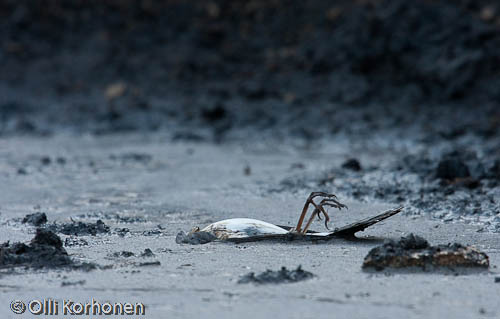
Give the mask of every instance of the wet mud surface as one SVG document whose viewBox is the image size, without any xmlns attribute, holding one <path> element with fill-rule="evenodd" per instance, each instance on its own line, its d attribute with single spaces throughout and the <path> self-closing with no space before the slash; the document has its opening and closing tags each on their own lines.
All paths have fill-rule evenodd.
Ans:
<svg viewBox="0 0 500 319">
<path fill-rule="evenodd" d="M 279 191 L 269 192 L 290 175 L 299 176 L 307 171 L 312 176 L 319 176 L 329 167 L 341 167 L 353 152 L 350 148 L 333 151 L 326 146 L 321 152 L 285 144 L 255 145 L 165 142 L 165 135 L 133 135 L 91 137 L 59 136 L 39 138 L 27 137 L 9 137 L 0 140 L 0 175 L 7 181 L 2 185 L 0 213 L 0 242 L 23 243 L 29 247 L 37 228 L 31 224 L 22 222 L 25 217 L 46 215 L 47 222 L 38 227 L 47 230 L 56 225 L 54 231 L 67 254 L 60 259 L 74 264 L 53 268 L 29 266 L 3 268 L 1 300 L 34 298 L 33 291 L 61 298 L 87 299 L 92 296 L 101 299 L 145 301 L 152 316 L 161 316 L 164 312 L 184 318 L 208 309 L 214 313 L 230 316 L 256 311 L 260 317 L 271 314 L 261 305 L 284 313 L 321 306 L 324 310 L 318 316 L 327 318 L 333 311 L 340 313 L 374 314 L 420 318 L 422 313 L 436 318 L 453 307 L 456 317 L 475 317 L 481 307 L 493 316 L 500 312 L 496 298 L 499 286 L 495 281 L 500 254 L 497 234 L 486 230 L 477 232 L 485 226 L 479 223 L 448 222 L 422 214 L 398 214 L 365 230 L 349 240 L 337 238 L 324 242 L 303 241 L 234 243 L 210 242 L 200 246 L 175 242 L 179 231 L 207 225 L 226 218 L 249 217 L 291 227 L 295 226 L 306 197 L 319 186 L 314 183 Z M 364 256 L 388 239 L 401 237 L 416 232 L 437 246 L 457 241 L 465 246 L 474 245 L 489 256 L 490 270 L 482 273 L 462 274 L 386 274 L 382 272 L 366 273 L 362 267 Z M 329 210 L 332 229 L 374 216 L 394 207 L 393 203 L 361 200 L 339 192 L 336 185 L 324 184 L 321 189 L 336 194 L 349 210 Z M 283 266 L 290 272 L 299 264 L 317 277 L 287 285 L 242 285 L 237 281 L 252 271 L 257 278 L 265 269 L 278 270 Z M 151 160 L 145 163 L 110 161 L 110 156 L 131 153 L 150 154 Z M 348 174 L 361 174 L 386 159 L 359 156 L 362 171 L 347 170 Z M 66 158 L 65 166 L 53 165 L 36 168 L 42 156 Z M 413 287 L 412 297 L 397 302 L 400 291 Z M 324 221 L 314 221 L 311 230 L 324 231 Z M 72 266 L 85 263 L 97 265 L 92 271 Z M 19 165 L 25 165 L 29 174 L 18 175 Z M 109 231 L 86 231 L 100 225 Z M 0 314 L 10 316 L 8 308 L 1 308 Z M 454 305 L 456 300 L 463 300 L 463 307 Z M 246 174 L 246 166 L 251 166 L 251 175 Z M 65 227 L 71 227 L 72 231 L 65 233 Z M 51 251 L 60 251 L 49 245 Z"/>
<path fill-rule="evenodd" d="M 418 268 L 424 271 L 438 270 L 444 268 L 452 269 L 467 268 L 479 268 L 488 269 L 489 265 L 489 259 L 486 254 L 472 247 L 466 246 L 456 243 L 445 245 L 432 246 L 422 237 L 411 234 L 402 238 L 398 241 L 390 240 L 378 247 L 372 249 L 365 258 L 363 264 L 364 269 L 373 269 L 380 271 L 389 268 L 398 269 L 405 268 L 409 269 L 414 268 Z"/>
<path fill-rule="evenodd" d="M 31 299 L 39 296 L 70 297 L 82 302 L 93 297 L 105 300 L 147 303 L 148 317 L 194 318 L 203 313 L 215 318 L 264 318 L 284 313 L 287 318 L 330 318 L 333 312 L 339 317 L 402 318 L 494 318 L 500 316 L 498 278 L 500 217 L 500 37 L 498 4 L 491 1 L 209 1 L 4 1 L 0 1 L 0 238 L 4 266 L 0 277 L 0 300 Z M 177 233 L 228 218 L 249 217 L 293 228 L 309 192 L 319 190 L 336 194 L 350 209 L 331 213 L 333 229 L 402 205 L 405 211 L 352 238 L 318 242 L 201 243 L 209 240 Z M 456 242 L 475 247 L 489 256 L 490 271 L 464 275 L 366 273 L 361 269 L 364 256 L 388 239 L 402 237 L 418 233 L 436 246 Z M 238 285 L 238 280 L 250 272 L 286 267 L 290 273 L 299 263 L 318 277 L 288 285 Z M 32 241 L 38 229 L 61 240 Z M 37 267 L 47 256 L 64 267 Z M 93 272 L 81 271 L 74 265 L 99 265 Z M 0 306 L 0 318 L 12 316 L 6 303 Z M 323 222 L 314 222 L 311 229 L 324 231 Z"/>
</svg>

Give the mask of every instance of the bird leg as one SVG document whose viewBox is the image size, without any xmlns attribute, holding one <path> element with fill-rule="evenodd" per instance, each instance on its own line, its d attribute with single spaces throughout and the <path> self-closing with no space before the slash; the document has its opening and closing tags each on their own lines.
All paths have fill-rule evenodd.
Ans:
<svg viewBox="0 0 500 319">
<path fill-rule="evenodd" d="M 325 217 L 325 227 L 328 229 L 327 225 L 330 219 L 327 213 L 324 208 L 324 206 L 328 206 L 340 209 L 348 207 L 338 201 L 337 198 L 334 194 L 330 194 L 323 192 L 312 192 L 309 196 L 306 201 L 295 230 L 295 232 L 300 233 L 305 233 L 316 216 L 320 219 L 320 214 L 323 214 Z M 303 230 L 301 228 L 305 217 L 309 208 L 309 205 L 313 205 L 315 209 L 313 211 L 307 223 Z M 323 197 L 323 198 L 319 205 L 315 203 L 313 199 L 317 197 Z"/>
</svg>

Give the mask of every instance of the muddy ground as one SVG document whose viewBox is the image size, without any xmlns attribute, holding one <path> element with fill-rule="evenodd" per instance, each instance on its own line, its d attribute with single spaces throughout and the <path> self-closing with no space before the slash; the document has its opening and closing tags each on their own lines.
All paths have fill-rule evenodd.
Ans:
<svg viewBox="0 0 500 319">
<path fill-rule="evenodd" d="M 48 223 L 66 224 L 80 221 L 95 224 L 100 219 L 110 228 L 106 233 L 70 235 L 59 234 L 69 255 L 78 263 L 96 263 L 100 268 L 91 271 L 8 268 L 1 270 L 1 317 L 14 318 L 8 307 L 10 299 L 71 298 L 85 301 L 92 297 L 104 300 L 146 302 L 149 318 L 172 316 L 187 318 L 203 314 L 208 317 L 269 316 L 274 312 L 291 317 L 331 317 L 332 313 L 345 316 L 385 318 L 390 317 L 437 318 L 450 313 L 459 318 L 497 317 L 500 312 L 497 300 L 500 286 L 495 280 L 500 257 L 498 234 L 481 230 L 482 225 L 446 222 L 421 215 L 398 215 L 359 234 L 359 241 L 335 240 L 327 243 L 307 244 L 300 242 L 228 244 L 214 242 L 196 246 L 175 244 L 177 231 L 231 217 L 252 217 L 283 225 L 293 225 L 310 190 L 319 186 L 293 191 L 269 191 L 296 169 L 297 163 L 304 163 L 310 172 L 321 172 L 325 167 L 338 166 L 354 151 L 348 147 L 335 150 L 298 150 L 291 146 L 222 145 L 168 142 L 164 136 L 141 136 L 133 134 L 128 136 L 98 137 L 6 138 L 1 141 L 1 173 L 4 179 L 1 195 L 1 241 L 29 241 L 34 235 L 36 227 L 21 222 L 24 214 L 42 211 L 47 214 Z M 410 274 L 366 273 L 361 268 L 365 255 L 386 238 L 399 238 L 410 233 L 419 234 L 434 244 L 458 243 L 475 245 L 490 256 L 491 271 L 456 276 L 453 270 L 445 274 L 422 273 Z M 239 279 L 250 272 L 260 273 L 268 269 L 278 270 L 283 266 L 293 270 L 299 265 L 317 277 L 303 282 L 278 285 L 237 284 Z M 343 212 L 332 211 L 333 228 L 394 206 L 381 201 L 365 202 L 338 194 L 350 209 Z M 65 164 L 41 164 L 39 154 L 66 159 Z M 314 222 L 314 229 L 324 230 L 323 222 Z M 337 187 L 330 185 L 321 188 L 335 193 Z M 140 256 L 148 248 L 155 256 Z M 26 174 L 18 174 L 19 164 L 26 170 Z M 247 166 L 251 168 L 251 174 L 245 174 Z"/>
<path fill-rule="evenodd" d="M 16 318 L 9 309 L 11 299 L 70 298 L 83 302 L 93 297 L 102 301 L 145 302 L 148 317 L 267 317 L 278 314 L 289 317 L 439 318 L 445 315 L 460 318 L 500 317 L 498 271 L 500 256 L 500 33 L 500 7 L 489 1 L 157 1 L 4 1 L 0 3 L 0 242 L 16 248 L 37 250 L 36 226 L 54 232 L 63 242 L 51 241 L 66 267 L 13 267 L 0 255 L 0 318 Z M 334 193 L 349 206 L 349 211 L 332 211 L 332 228 L 403 204 L 404 212 L 357 235 L 360 240 L 309 244 L 297 242 L 232 244 L 176 245 L 176 233 L 230 217 L 250 217 L 293 227 L 308 193 L 319 190 Z M 412 273 L 364 272 L 361 267 L 366 253 L 389 238 L 397 239 L 411 233 L 424 237 L 432 246 L 456 242 L 475 246 L 490 256 L 490 270 L 467 274 L 453 268 L 443 273 Z M 315 277 L 300 282 L 277 285 L 237 284 L 244 275 L 285 268 L 293 270 L 300 266 Z M 323 222 L 315 222 L 314 229 L 324 230 Z M 29 246 L 11 246 L 20 241 Z"/>
</svg>

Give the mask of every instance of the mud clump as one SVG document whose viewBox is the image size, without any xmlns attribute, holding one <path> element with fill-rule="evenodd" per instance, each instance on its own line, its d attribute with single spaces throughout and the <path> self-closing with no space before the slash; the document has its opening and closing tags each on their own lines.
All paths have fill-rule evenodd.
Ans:
<svg viewBox="0 0 500 319">
<path fill-rule="evenodd" d="M 176 239 L 176 243 L 181 244 L 190 244 L 194 245 L 205 244 L 213 241 L 217 239 L 217 237 L 207 232 L 190 232 L 186 234 L 185 232 L 181 231 L 177 234 Z"/>
<path fill-rule="evenodd" d="M 264 284 L 269 284 L 292 283 L 297 282 L 313 278 L 314 276 L 311 272 L 305 271 L 299 266 L 294 270 L 289 270 L 285 267 L 283 267 L 278 271 L 267 270 L 263 273 L 256 275 L 253 271 L 245 275 L 238 280 L 239 284 L 249 283 Z"/>
<path fill-rule="evenodd" d="M 61 240 L 56 234 L 51 231 L 43 229 L 38 229 L 35 236 L 29 245 L 23 243 L 19 243 L 10 244 L 9 242 L 3 243 L 0 247 L 0 268 L 4 268 L 20 266 L 27 266 L 35 268 L 54 268 L 64 266 L 69 266 L 73 265 L 73 262 L 63 247 L 63 244 Z"/>
<path fill-rule="evenodd" d="M 102 220 L 98 220 L 94 223 L 74 222 L 60 225 L 58 224 L 52 224 L 46 228 L 54 232 L 61 233 L 66 235 L 81 236 L 86 236 L 90 235 L 95 236 L 102 233 L 109 233 L 110 229 Z"/>
<path fill-rule="evenodd" d="M 47 222 L 47 218 L 46 214 L 41 212 L 36 212 L 38 213 L 30 214 L 26 215 L 23 219 L 22 222 L 23 224 L 27 224 L 25 223 L 35 226 L 40 226 L 46 223 Z"/>
<path fill-rule="evenodd" d="M 354 171 L 361 171 L 362 169 L 360 162 L 356 159 L 353 158 L 349 159 L 342 164 L 342 168 L 347 169 Z"/>
<path fill-rule="evenodd" d="M 487 255 L 473 247 L 469 246 L 464 246 L 457 243 L 445 245 L 432 246 L 422 237 L 411 234 L 406 237 L 401 238 L 399 241 L 391 240 L 386 241 L 383 245 L 372 249 L 365 258 L 363 264 L 363 269 L 368 269 L 372 268 L 378 271 L 388 268 L 399 269 L 416 267 L 425 270 L 436 270 L 440 268 L 482 268 L 487 269 L 489 266 L 489 259 Z"/>
</svg>

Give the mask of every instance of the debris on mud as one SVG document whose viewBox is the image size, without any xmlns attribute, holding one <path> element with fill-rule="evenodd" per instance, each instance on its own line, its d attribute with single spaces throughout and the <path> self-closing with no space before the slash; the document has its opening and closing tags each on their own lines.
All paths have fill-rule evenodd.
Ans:
<svg viewBox="0 0 500 319">
<path fill-rule="evenodd" d="M 192 231 L 186 234 L 184 231 L 181 231 L 177 234 L 176 239 L 176 243 L 181 244 L 190 244 L 194 245 L 205 244 L 213 241 L 217 239 L 217 237 L 207 232 Z"/>
<path fill-rule="evenodd" d="M 137 265 L 137 266 L 142 267 L 156 266 L 160 266 L 161 264 L 161 262 L 159 261 L 154 261 L 150 262 L 142 262 Z"/>
<path fill-rule="evenodd" d="M 37 213 L 27 215 L 23 218 L 22 223 L 26 223 L 35 226 L 40 226 L 46 223 L 47 222 L 47 218 L 46 214 L 41 212 L 37 212 Z"/>
<path fill-rule="evenodd" d="M 88 246 L 89 244 L 87 240 L 80 238 L 76 237 L 69 236 L 71 237 L 67 237 L 64 242 L 64 246 L 67 247 L 77 246 L 79 247 L 84 246 Z"/>
<path fill-rule="evenodd" d="M 39 228 L 29 245 L 19 242 L 12 244 L 7 242 L 0 245 L 0 268 L 5 268 L 23 266 L 37 268 L 48 268 L 67 267 L 89 269 L 96 267 L 92 264 L 76 264 L 68 255 L 59 236 L 51 231 Z"/>
<path fill-rule="evenodd" d="M 145 236 L 153 236 L 162 235 L 162 231 L 159 229 L 153 229 L 151 230 L 147 230 L 142 232 L 142 235 Z"/>
<path fill-rule="evenodd" d="M 78 281 L 70 282 L 72 281 L 65 281 L 61 282 L 61 285 L 62 287 L 71 286 L 84 285 L 86 282 L 86 280 L 80 280 Z"/>
<path fill-rule="evenodd" d="M 115 228 L 114 231 L 114 233 L 118 234 L 120 237 L 124 237 L 126 235 L 130 233 L 130 229 L 128 228 Z"/>
<path fill-rule="evenodd" d="M 144 153 L 136 153 L 132 152 L 130 153 L 126 153 L 117 155 L 113 154 L 108 157 L 112 160 L 119 161 L 123 164 L 131 162 L 145 163 L 149 163 L 152 159 L 152 155 Z"/>
<path fill-rule="evenodd" d="M 310 187 L 334 188 L 340 196 L 353 198 L 358 201 L 370 203 L 375 200 L 405 206 L 405 215 L 425 215 L 449 222 L 457 220 L 482 224 L 484 231 L 500 232 L 500 201 L 496 200 L 500 195 L 500 184 L 496 176 L 500 176 L 500 162 L 497 163 L 498 143 L 490 143 L 476 147 L 454 145 L 450 152 L 450 144 L 434 147 L 431 151 L 425 149 L 411 153 L 400 154 L 393 159 L 380 161 L 378 167 L 371 166 L 360 173 L 335 165 L 316 172 L 293 171 L 281 181 L 279 186 L 268 189 L 275 192 L 292 191 L 301 191 Z"/>
<path fill-rule="evenodd" d="M 119 251 L 121 252 L 116 252 L 112 254 L 112 256 L 117 257 L 124 257 L 126 258 L 131 257 L 136 255 L 132 252 L 128 251 Z"/>
<path fill-rule="evenodd" d="M 93 213 L 81 214 L 76 217 L 83 219 L 88 218 L 92 218 L 104 220 L 108 220 L 113 221 L 117 223 L 129 224 L 140 223 L 145 223 L 147 220 L 144 216 L 124 215 L 118 213 L 110 212 L 91 212 Z"/>
<path fill-rule="evenodd" d="M 66 235 L 81 236 L 86 236 L 90 235 L 95 236 L 102 233 L 109 233 L 110 229 L 102 220 L 98 220 L 94 223 L 87 223 L 79 221 L 80 222 L 74 222 L 63 224 L 57 224 L 55 223 L 47 226 L 47 229 L 57 233 L 61 233 Z"/>
<path fill-rule="evenodd" d="M 390 240 L 386 241 L 383 245 L 372 249 L 365 258 L 362 267 L 366 269 L 372 268 L 379 271 L 389 268 L 398 269 L 415 267 L 425 271 L 443 268 L 480 268 L 487 269 L 489 266 L 489 259 L 487 255 L 473 247 L 469 246 L 464 246 L 457 243 L 445 245 L 432 246 L 422 237 L 411 234 L 398 240 L 400 241 Z"/>
<path fill-rule="evenodd" d="M 151 249 L 147 248 L 146 248 L 143 253 L 141 253 L 140 257 L 154 257 L 155 255 L 152 251 Z"/>
<path fill-rule="evenodd" d="M 313 278 L 315 276 L 311 272 L 305 271 L 299 266 L 294 270 L 289 270 L 285 267 L 283 267 L 278 271 L 267 270 L 264 272 L 257 275 L 253 272 L 251 272 L 245 275 L 238 280 L 239 284 L 251 283 L 262 284 L 269 284 L 292 283 L 297 282 Z"/>
</svg>

